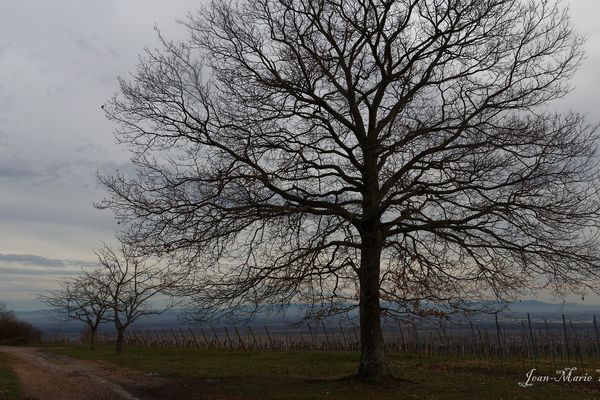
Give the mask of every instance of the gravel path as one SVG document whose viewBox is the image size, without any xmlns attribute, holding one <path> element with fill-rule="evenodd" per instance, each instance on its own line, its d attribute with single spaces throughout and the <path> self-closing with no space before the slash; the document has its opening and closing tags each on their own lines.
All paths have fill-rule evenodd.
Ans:
<svg viewBox="0 0 600 400">
<path fill-rule="evenodd" d="M 0 351 L 9 355 L 9 362 L 11 367 L 20 379 L 24 398 L 28 400 L 147 400 L 159 398 L 152 395 L 158 388 L 164 385 L 166 381 L 160 378 L 121 368 L 109 363 L 76 359 L 46 352 L 38 348 L 16 347 L 0 347 Z"/>
</svg>

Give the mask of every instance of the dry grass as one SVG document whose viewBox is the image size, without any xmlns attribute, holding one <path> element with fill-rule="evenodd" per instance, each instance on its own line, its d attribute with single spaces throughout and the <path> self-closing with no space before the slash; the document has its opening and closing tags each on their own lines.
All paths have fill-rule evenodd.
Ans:
<svg viewBox="0 0 600 400">
<path fill-rule="evenodd" d="M 51 347 L 51 351 L 80 358 L 104 360 L 123 366 L 171 378 L 192 388 L 201 386 L 202 392 L 222 396 L 241 396 L 245 398 L 268 399 L 412 399 L 426 399 L 463 400 L 471 397 L 479 400 L 518 399 L 591 399 L 600 398 L 599 374 L 594 371 L 600 364 L 591 359 L 587 361 L 585 367 L 590 375 L 595 375 L 595 383 L 539 383 L 529 388 L 519 387 L 518 382 L 525 380 L 525 373 L 534 367 L 519 360 L 505 361 L 464 358 L 451 360 L 390 354 L 388 358 L 391 378 L 377 386 L 359 383 L 347 378 L 355 372 L 359 354 L 352 352 L 248 352 L 193 349 L 164 349 L 128 348 L 123 355 L 115 355 L 111 347 L 103 347 L 94 353 L 82 347 Z M 553 374 L 554 366 L 547 360 L 538 365 L 538 373 Z"/>
<path fill-rule="evenodd" d="M 16 376 L 10 369 L 8 365 L 7 355 L 0 353 L 0 400 L 14 400 L 19 399 L 20 395 L 19 382 Z"/>
</svg>

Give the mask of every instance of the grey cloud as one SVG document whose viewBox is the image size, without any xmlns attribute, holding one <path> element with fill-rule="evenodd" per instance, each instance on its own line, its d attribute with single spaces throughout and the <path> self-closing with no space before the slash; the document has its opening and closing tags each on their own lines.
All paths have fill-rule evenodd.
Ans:
<svg viewBox="0 0 600 400">
<path fill-rule="evenodd" d="M 18 179 L 40 177 L 39 173 L 30 168 L 28 165 L 17 163 L 11 163 L 10 160 L 0 160 L 0 178 L 9 178 Z"/>
<path fill-rule="evenodd" d="M 73 43 L 74 42 L 78 48 L 89 54 L 106 59 L 109 55 L 116 59 L 120 59 L 122 58 L 121 54 L 117 51 L 113 45 L 109 44 L 105 44 L 101 47 L 94 45 L 93 42 L 98 42 L 102 39 L 95 35 L 92 38 L 92 42 L 83 37 L 79 36 L 73 39 Z M 68 34 L 71 36 L 75 36 L 77 35 L 71 32 Z"/>
<path fill-rule="evenodd" d="M 6 132 L 1 129 L 0 130 L 0 166 L 2 163 L 3 158 L 1 153 L 1 149 L 4 148 L 8 147 L 10 144 L 10 137 Z M 0 116 L 0 124 L 3 120 Z"/>
<path fill-rule="evenodd" d="M 98 155 L 108 151 L 101 146 L 88 142 L 72 146 L 70 156 L 62 159 L 53 159 L 37 157 L 19 153 L 10 147 L 0 148 L 0 180 L 7 179 L 18 181 L 22 184 L 36 185 L 60 181 L 74 183 L 78 183 L 80 187 L 96 187 L 96 175 L 97 171 L 109 174 L 117 170 L 126 171 L 133 168 L 128 161 L 116 161 L 108 159 L 103 159 Z M 9 143 L 11 136 L 0 132 L 0 141 Z"/>
<path fill-rule="evenodd" d="M 15 102 L 15 98 L 13 95 L 9 94 L 0 97 L 0 110 L 4 113 L 6 113 L 10 111 L 14 106 Z"/>
<path fill-rule="evenodd" d="M 27 271 L 27 269 L 16 268 L 7 268 L 1 265 L 2 263 L 13 264 L 17 264 L 42 267 L 56 267 L 60 268 L 75 267 L 88 267 L 95 264 L 77 260 L 54 259 L 28 254 L 8 254 L 0 253 L 0 273 L 10 273 L 9 270 L 20 271 Z M 50 273 L 54 274 L 58 273 L 62 273 L 61 270 L 51 269 L 53 270 L 44 270 L 43 273 Z M 40 272 L 40 270 L 34 269 L 30 270 Z M 69 271 L 71 274 L 73 271 Z"/>
<path fill-rule="evenodd" d="M 113 57 L 118 59 L 122 58 L 121 54 L 112 46 L 108 45 L 107 47 L 106 45 L 106 51 L 112 55 Z"/>
<path fill-rule="evenodd" d="M 37 157 L 32 157 L 25 154 L 18 154 L 14 148 L 7 146 L 4 151 L 0 151 L 0 178 L 15 179 L 21 181 L 30 179 L 37 183 L 41 179 L 47 179 L 56 174 L 56 167 L 43 162 Z M 6 135 L 5 139 L 10 139 L 9 135 Z"/>
<path fill-rule="evenodd" d="M 20 264 L 35 265 L 47 267 L 63 267 L 67 265 L 64 260 L 55 259 L 51 259 L 39 256 L 26 254 L 4 254 L 0 253 L 0 262 L 16 263 Z"/>
<path fill-rule="evenodd" d="M 84 38 L 80 37 L 74 39 L 75 44 L 81 49 L 89 53 L 99 57 L 103 56 L 99 50 L 91 44 Z"/>
<path fill-rule="evenodd" d="M 11 44 L 11 42 L 3 42 L 5 43 L 0 43 L 0 57 L 2 56 L 4 52 Z"/>
<path fill-rule="evenodd" d="M 80 272 L 79 270 L 57 269 L 46 269 L 46 270 L 26 268 L 18 268 L 10 267 L 8 268 L 0 266 L 0 275 L 4 274 L 17 275 L 23 275 L 32 276 L 30 275 L 41 276 L 55 275 L 66 276 L 76 275 Z"/>
</svg>

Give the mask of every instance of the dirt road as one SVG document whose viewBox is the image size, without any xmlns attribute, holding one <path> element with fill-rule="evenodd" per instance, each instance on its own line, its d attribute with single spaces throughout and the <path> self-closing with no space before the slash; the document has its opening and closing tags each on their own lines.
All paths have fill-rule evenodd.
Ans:
<svg viewBox="0 0 600 400">
<path fill-rule="evenodd" d="M 24 398 L 28 400 L 149 400 L 165 398 L 164 393 L 161 389 L 168 382 L 163 379 L 138 372 L 117 367 L 109 363 L 75 359 L 46 352 L 38 348 L 12 347 L 0 347 L 0 351 L 9 355 L 9 362 L 11 367 L 19 377 L 22 386 Z"/>
</svg>

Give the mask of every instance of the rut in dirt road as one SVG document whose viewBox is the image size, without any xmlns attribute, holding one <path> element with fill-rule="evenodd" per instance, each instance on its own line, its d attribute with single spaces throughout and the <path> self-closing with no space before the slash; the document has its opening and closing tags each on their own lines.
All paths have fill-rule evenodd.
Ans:
<svg viewBox="0 0 600 400">
<path fill-rule="evenodd" d="M 24 398 L 30 400 L 147 400 L 156 398 L 147 395 L 164 382 L 159 378 L 153 377 L 137 372 L 120 368 L 108 363 L 74 359 L 69 357 L 49 353 L 37 348 L 13 347 L 0 347 L 0 351 L 9 355 L 9 362 L 11 367 L 20 379 Z"/>
</svg>

